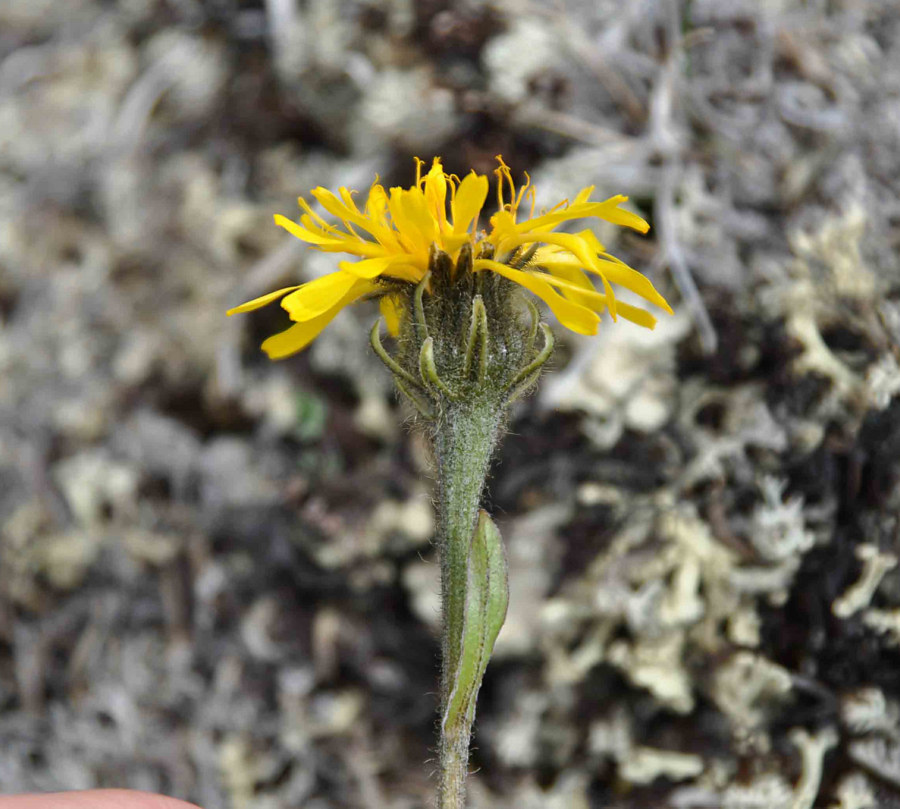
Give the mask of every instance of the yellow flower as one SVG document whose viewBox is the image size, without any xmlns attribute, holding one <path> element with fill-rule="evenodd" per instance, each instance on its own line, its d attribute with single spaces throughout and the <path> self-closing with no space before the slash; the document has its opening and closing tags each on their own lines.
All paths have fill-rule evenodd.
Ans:
<svg viewBox="0 0 900 809">
<path fill-rule="evenodd" d="M 296 324 L 266 340 L 262 347 L 272 359 L 285 357 L 304 349 L 344 307 L 364 297 L 379 297 L 389 329 L 396 334 L 400 316 L 395 291 L 398 283 L 418 284 L 428 271 L 432 246 L 450 255 L 454 263 L 466 243 L 473 247 L 474 272 L 494 272 L 520 285 L 544 301 L 563 325 L 580 334 L 595 334 L 602 311 L 652 329 L 657 321 L 650 313 L 616 300 L 610 283 L 621 285 L 670 313 L 671 308 L 646 277 L 609 254 L 590 229 L 575 233 L 555 233 L 557 226 L 572 220 L 597 218 L 646 233 L 650 226 L 640 217 L 619 207 L 628 197 L 616 196 L 600 202 L 589 201 L 594 186 L 583 188 L 571 203 L 564 201 L 547 212 L 534 216 L 534 188 L 526 175 L 526 183 L 517 190 L 509 168 L 498 155 L 497 184 L 497 210 L 489 219 L 490 230 L 479 228 L 479 220 L 489 192 L 488 178 L 473 171 L 462 179 L 446 174 L 438 157 L 426 175 L 421 176 L 422 162 L 417 159 L 417 182 L 408 189 L 394 187 L 387 191 L 375 180 L 363 209 L 358 208 L 351 191 L 342 187 L 337 195 L 319 186 L 310 193 L 322 208 L 341 224 L 330 224 L 301 197 L 299 223 L 277 214 L 274 221 L 296 237 L 325 252 L 344 253 L 356 258 L 338 262 L 338 270 L 305 284 L 280 289 L 231 309 L 229 315 L 253 310 L 278 300 Z M 529 217 L 520 219 L 520 208 L 527 197 L 530 202 Z M 589 275 L 599 276 L 604 292 L 596 291 Z"/>
</svg>

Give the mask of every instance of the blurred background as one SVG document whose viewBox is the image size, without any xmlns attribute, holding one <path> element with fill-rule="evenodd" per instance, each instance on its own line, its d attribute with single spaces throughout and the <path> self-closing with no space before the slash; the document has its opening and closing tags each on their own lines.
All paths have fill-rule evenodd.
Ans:
<svg viewBox="0 0 900 809">
<path fill-rule="evenodd" d="M 900 807 L 900 351 L 900 7 L 895 0 L 563 0 L 551 3 L 425 0 L 1 0 L 0 26 L 0 791 L 122 786 L 164 792 L 213 809 L 414 809 L 429 802 L 437 669 L 437 586 L 428 453 L 366 341 L 375 311 L 362 305 L 342 314 L 306 354 L 271 364 L 257 346 L 288 321 L 278 306 L 230 320 L 224 310 L 252 296 L 332 270 L 335 258 L 309 250 L 271 223 L 314 185 L 410 184 L 415 156 L 443 155 L 448 171 L 492 171 L 496 154 L 536 181 L 542 205 L 595 183 L 597 199 L 623 192 L 652 226 L 649 236 L 600 230 L 611 250 L 652 277 L 677 310 L 651 333 L 622 322 L 591 339 L 560 332 L 560 348 L 536 395 L 519 404 L 491 477 L 488 502 L 509 545 L 511 608 L 482 692 L 473 758 L 472 807 L 739 809 Z"/>
</svg>

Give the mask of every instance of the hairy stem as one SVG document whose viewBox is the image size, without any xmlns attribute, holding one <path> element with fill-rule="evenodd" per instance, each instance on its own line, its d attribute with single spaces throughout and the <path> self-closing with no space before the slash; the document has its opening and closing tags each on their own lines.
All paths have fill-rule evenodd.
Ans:
<svg viewBox="0 0 900 809">
<path fill-rule="evenodd" d="M 447 712 L 461 655 L 465 623 L 470 552 L 489 463 L 499 437 L 504 407 L 491 401 L 448 403 L 436 427 L 434 440 L 438 468 L 439 504 L 439 546 L 441 563 L 442 621 L 442 660 L 440 741 L 439 745 L 440 779 L 438 798 L 438 809 L 463 809 L 472 715 L 465 710 L 447 722 Z"/>
</svg>

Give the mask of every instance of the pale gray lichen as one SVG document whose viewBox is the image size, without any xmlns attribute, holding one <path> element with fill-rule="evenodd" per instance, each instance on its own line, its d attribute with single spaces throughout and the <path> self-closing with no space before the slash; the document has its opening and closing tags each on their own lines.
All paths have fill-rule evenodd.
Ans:
<svg viewBox="0 0 900 809">
<path fill-rule="evenodd" d="M 643 433 L 653 433 L 672 417 L 676 404 L 676 390 L 674 372 L 676 343 L 685 335 L 690 324 L 686 316 L 662 320 L 654 330 L 611 329 L 579 345 L 577 354 L 566 370 L 547 379 L 540 394 L 540 403 L 545 407 L 584 411 L 591 416 L 592 433 L 598 446 L 608 447 L 615 443 L 627 428 Z"/>
<path fill-rule="evenodd" d="M 622 778 L 634 784 L 648 784 L 659 778 L 663 778 L 673 781 L 681 781 L 696 777 L 701 774 L 705 766 L 702 757 L 698 755 L 639 746 L 632 749 L 619 768 L 619 773 Z"/>
<path fill-rule="evenodd" d="M 841 719 L 848 729 L 855 734 L 878 732 L 900 737 L 900 706 L 895 700 L 888 700 L 881 688 L 869 687 L 856 690 L 847 694 L 841 699 Z"/>
<path fill-rule="evenodd" d="M 815 533 L 809 530 L 807 523 L 808 514 L 801 498 L 795 497 L 784 500 L 783 495 L 787 482 L 770 476 L 764 476 L 759 486 L 763 499 L 754 509 L 748 531 L 748 538 L 765 566 L 743 565 L 735 568 L 730 575 L 732 584 L 738 591 L 748 593 L 766 593 L 771 601 L 783 600 L 800 566 L 803 555 L 814 546 L 816 539 Z"/>
<path fill-rule="evenodd" d="M 870 737 L 872 738 L 856 739 L 851 741 L 848 746 L 848 753 L 851 759 L 861 767 L 879 778 L 892 784 L 896 787 L 900 787 L 900 741 L 881 737 Z"/>
<path fill-rule="evenodd" d="M 790 739 L 798 748 L 801 754 L 802 766 L 801 777 L 796 787 L 790 809 L 811 809 L 817 797 L 821 783 L 825 756 L 838 742 L 838 735 L 834 728 L 828 728 L 812 735 L 803 729 L 796 729 L 790 733 Z"/>
<path fill-rule="evenodd" d="M 688 382 L 683 386 L 679 423 L 696 437 L 697 451 L 682 474 L 682 485 L 689 487 L 710 480 L 719 480 L 727 476 L 728 469 L 745 457 L 748 451 L 763 450 L 782 453 L 789 444 L 788 433 L 784 425 L 776 419 L 761 393 L 761 387 L 754 383 L 735 386 L 725 390 L 710 387 L 698 381 Z M 714 429 L 698 424 L 698 415 L 704 408 L 717 407 L 722 409 L 721 425 Z"/>
<path fill-rule="evenodd" d="M 794 497 L 784 500 L 784 494 L 787 484 L 786 480 L 765 476 L 760 483 L 760 491 L 764 500 L 754 508 L 750 530 L 750 540 L 764 561 L 772 563 L 781 563 L 789 559 L 797 560 L 814 545 L 815 537 L 806 527 L 804 518 L 802 498 Z"/>
<path fill-rule="evenodd" d="M 393 143 L 412 153 L 419 152 L 428 145 L 450 137 L 459 124 L 452 93 L 448 89 L 441 87 L 433 71 L 427 68 L 408 70 L 387 68 L 372 78 L 359 110 L 359 117 L 353 123 L 352 131 L 357 150 L 364 155 Z"/>
<path fill-rule="evenodd" d="M 837 803 L 832 803 L 830 809 L 878 809 L 878 803 L 871 783 L 865 775 L 855 771 L 843 778 L 836 789 Z"/>
<path fill-rule="evenodd" d="M 879 410 L 885 410 L 889 405 L 891 401 L 900 391 L 900 367 L 897 356 L 892 353 L 885 353 L 879 360 L 871 365 L 866 375 L 866 382 L 869 401 L 873 407 Z"/>
<path fill-rule="evenodd" d="M 863 623 L 875 633 L 885 636 L 888 643 L 894 646 L 900 646 L 900 609 L 886 610 L 872 608 L 865 610 L 862 616 Z"/>
<path fill-rule="evenodd" d="M 772 773 L 767 773 L 756 778 L 750 785 L 732 785 L 727 788 L 722 796 L 722 809 L 792 809 L 793 793 L 790 786 L 782 776 Z"/>
<path fill-rule="evenodd" d="M 273 286 L 312 279 L 334 268 L 333 255 L 297 252 L 271 225 L 271 214 L 305 187 L 362 187 L 375 172 L 397 184 L 411 148 L 485 170 L 498 150 L 532 174 L 549 204 L 592 182 L 600 194 L 623 190 L 654 223 L 648 240 L 599 237 L 663 283 L 693 275 L 712 324 L 699 320 L 686 293 L 678 316 L 645 336 L 621 323 L 593 340 L 565 337 L 538 409 L 523 403 L 490 488 L 516 546 L 511 633 L 484 703 L 478 746 L 494 777 L 473 776 L 473 803 L 505 809 L 586 809 L 601 799 L 624 809 L 655 802 L 680 809 L 792 807 L 800 759 L 791 757 L 785 729 L 839 709 L 843 750 L 817 803 L 839 809 L 892 806 L 900 792 L 897 703 L 889 666 L 900 640 L 897 567 L 875 581 L 872 563 L 853 557 L 859 542 L 894 554 L 899 321 L 895 214 L 900 161 L 896 3 L 765 2 L 664 4 L 568 0 L 548 10 L 536 3 L 428 3 L 331 0 L 161 4 L 147 0 L 0 1 L 0 683 L 0 781 L 7 791 L 52 791 L 121 783 L 168 791 L 209 807 L 250 800 L 255 808 L 420 805 L 431 784 L 413 767 L 431 711 L 437 566 L 427 558 L 427 460 L 418 438 L 405 436 L 373 355 L 358 351 L 361 314 L 346 312 L 302 360 L 275 369 L 246 350 L 262 321 L 224 321 L 224 308 Z M 646 749 L 698 756 L 704 770 L 673 785 L 673 770 L 646 787 L 638 783 Z M 309 424 L 297 424 L 298 398 L 312 391 L 324 404 Z M 719 349 L 704 355 L 710 324 Z"/>
<path fill-rule="evenodd" d="M 738 652 L 716 671 L 713 695 L 720 709 L 730 719 L 733 731 L 739 739 L 763 751 L 768 748 L 768 739 L 763 728 L 763 721 L 767 714 L 790 695 L 792 687 L 792 678 L 789 672 L 758 654 L 747 652 Z"/>
<path fill-rule="evenodd" d="M 832 605 L 832 610 L 835 615 L 841 618 L 847 618 L 869 605 L 872 598 L 885 575 L 897 565 L 897 557 L 893 554 L 881 553 L 876 546 L 869 544 L 860 544 L 855 551 L 857 557 L 863 564 L 863 569 L 857 581 L 852 584 Z"/>
<path fill-rule="evenodd" d="M 492 84 L 491 89 L 501 98 L 508 102 L 520 102 L 526 100 L 531 93 L 532 82 L 543 72 L 555 69 L 564 69 L 565 61 L 561 56 L 561 42 L 548 25 L 527 17 L 518 17 L 507 31 L 493 38 L 486 49 L 483 58 L 491 76 Z"/>
<path fill-rule="evenodd" d="M 769 773 L 756 777 L 750 785 L 733 784 L 724 791 L 722 802 L 723 809 L 811 809 L 817 797 L 822 777 L 824 756 L 837 743 L 837 736 L 833 729 L 827 729 L 813 736 L 800 728 L 791 732 L 791 739 L 800 751 L 802 768 L 800 778 L 793 790 L 782 777 Z"/>
<path fill-rule="evenodd" d="M 683 667 L 682 658 L 685 640 L 681 633 L 673 633 L 661 638 L 639 640 L 630 644 L 618 641 L 611 644 L 607 654 L 609 662 L 621 669 L 632 683 L 649 691 L 664 705 L 679 713 L 688 714 L 694 706 L 691 681 Z"/>
<path fill-rule="evenodd" d="M 95 527 L 104 520 L 108 511 L 131 517 L 135 512 L 139 473 L 135 467 L 114 459 L 103 450 L 78 453 L 57 464 L 55 471 L 58 484 L 75 519 L 83 527 Z"/>
</svg>

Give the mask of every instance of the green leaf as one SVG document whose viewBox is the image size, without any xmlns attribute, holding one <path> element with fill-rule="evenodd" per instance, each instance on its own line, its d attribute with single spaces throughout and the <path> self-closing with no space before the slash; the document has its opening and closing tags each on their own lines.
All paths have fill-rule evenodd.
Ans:
<svg viewBox="0 0 900 809">
<path fill-rule="evenodd" d="M 476 698 L 497 637 L 506 617 L 508 602 L 508 566 L 500 533 L 486 512 L 481 510 L 469 552 L 465 614 L 458 663 L 450 678 L 450 692 L 442 721 L 442 728 L 446 730 L 461 722 L 470 727 L 474 719 Z"/>
</svg>

